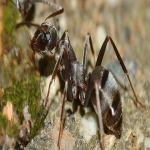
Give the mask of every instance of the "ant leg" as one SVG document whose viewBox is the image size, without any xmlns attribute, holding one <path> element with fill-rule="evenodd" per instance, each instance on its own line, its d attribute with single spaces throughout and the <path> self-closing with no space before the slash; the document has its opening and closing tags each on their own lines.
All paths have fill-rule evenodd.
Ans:
<svg viewBox="0 0 150 150">
<path fill-rule="evenodd" d="M 105 40 L 101 48 L 97 59 L 96 66 L 101 66 L 102 60 L 103 59 L 107 44 L 109 40 L 110 40 L 110 41 L 112 45 L 116 55 L 120 64 L 122 68 L 122 69 L 126 75 L 132 90 L 134 96 L 136 101 L 136 105 L 137 107 L 137 102 L 141 107 L 145 108 L 145 107 L 138 99 L 135 92 L 129 76 L 128 73 L 128 72 L 124 63 L 115 44 L 110 36 L 106 36 Z"/>
<path fill-rule="evenodd" d="M 55 65 L 54 69 L 52 73 L 52 77 L 50 83 L 49 84 L 48 91 L 46 99 L 45 106 L 44 108 L 46 108 L 48 102 L 48 98 L 50 93 L 50 88 L 53 81 L 54 80 L 58 70 L 60 62 L 62 58 L 63 52 L 66 56 L 67 55 L 66 48 L 65 50 L 64 48 L 60 50 L 61 52 L 57 61 Z M 67 36 L 68 33 L 69 32 L 65 31 L 62 36 L 61 39 L 62 39 L 66 38 L 64 37 Z"/>
<path fill-rule="evenodd" d="M 85 92 L 85 100 L 83 104 L 86 108 L 87 107 L 89 103 L 90 97 L 91 99 L 92 92 L 94 88 L 94 86 L 93 82 L 89 82 L 91 81 L 91 73 L 88 74 L 87 86 L 87 90 Z"/>
<path fill-rule="evenodd" d="M 88 48 L 89 42 L 89 34 L 87 34 L 85 41 L 84 49 L 83 54 L 83 63 L 82 61 L 83 67 L 83 71 L 85 74 L 86 66 L 86 60 Z M 84 78 L 85 80 L 85 77 Z"/>
<path fill-rule="evenodd" d="M 90 34 L 88 33 L 86 37 L 84 48 L 83 59 L 83 67 L 85 71 L 86 65 L 86 60 L 88 48 L 89 43 L 90 45 L 91 51 L 94 58 L 94 63 L 95 61 L 95 55 L 93 45 L 92 39 Z"/>
<path fill-rule="evenodd" d="M 99 126 L 99 130 L 101 145 L 101 149 L 104 150 L 104 131 L 102 117 L 102 113 L 100 101 L 99 93 L 99 89 L 97 84 L 95 83 L 94 82 L 95 88 L 96 99 L 97 111 Z"/>
<path fill-rule="evenodd" d="M 90 34 L 88 33 L 85 40 L 84 50 L 83 55 L 83 63 L 82 61 L 84 71 L 85 73 L 86 67 L 86 60 L 88 49 L 88 45 L 90 44 L 91 51 L 94 58 L 94 64 L 95 62 L 95 55 L 93 45 L 92 39 Z"/>
<path fill-rule="evenodd" d="M 106 48 L 107 44 L 109 40 L 107 37 L 108 37 L 108 35 L 105 39 L 105 41 L 103 43 L 99 53 L 97 59 L 95 67 L 97 66 L 101 66 L 102 60 L 103 59 Z"/>
<path fill-rule="evenodd" d="M 89 41 L 92 54 L 94 58 L 94 65 L 95 63 L 95 52 L 94 51 L 92 39 L 90 34 L 88 32 L 89 37 Z"/>
<path fill-rule="evenodd" d="M 123 70 L 126 75 L 131 87 L 133 93 L 136 100 L 136 104 L 137 103 L 142 107 L 145 109 L 146 108 L 138 99 L 135 92 L 132 84 L 127 70 L 123 61 L 118 51 L 116 46 L 111 37 L 108 36 L 109 39 L 112 45 L 118 59 Z"/>
<path fill-rule="evenodd" d="M 58 146 L 58 149 L 60 149 L 61 140 L 63 128 L 63 120 L 64 110 L 66 98 L 68 86 L 68 81 L 66 81 L 65 84 L 65 86 L 63 94 L 64 95 L 63 98 L 62 108 L 61 111 L 60 124 L 59 134 L 57 146 Z"/>
<path fill-rule="evenodd" d="M 66 38 L 67 37 L 70 44 L 70 41 L 68 35 L 68 31 L 67 30 L 65 31 L 64 32 L 59 41 L 60 41 Z"/>
<path fill-rule="evenodd" d="M 52 77 L 49 84 L 48 91 L 45 104 L 44 108 L 46 108 L 48 102 L 48 98 L 50 93 L 50 88 L 52 83 L 55 78 L 59 67 L 60 61 L 61 61 L 64 50 L 62 50 L 56 63 L 54 69 L 52 73 Z"/>
</svg>

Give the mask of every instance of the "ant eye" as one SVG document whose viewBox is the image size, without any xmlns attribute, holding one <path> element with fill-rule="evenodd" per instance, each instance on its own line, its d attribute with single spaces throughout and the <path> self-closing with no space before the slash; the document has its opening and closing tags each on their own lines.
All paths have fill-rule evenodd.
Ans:
<svg viewBox="0 0 150 150">
<path fill-rule="evenodd" d="M 43 34 L 42 33 L 41 42 L 43 44 L 45 44 L 47 41 L 47 37 Z"/>
</svg>

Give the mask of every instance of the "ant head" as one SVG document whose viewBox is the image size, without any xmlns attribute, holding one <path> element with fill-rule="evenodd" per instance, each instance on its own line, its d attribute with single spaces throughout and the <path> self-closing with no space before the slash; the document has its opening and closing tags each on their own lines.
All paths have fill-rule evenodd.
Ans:
<svg viewBox="0 0 150 150">
<path fill-rule="evenodd" d="M 34 36 L 31 41 L 30 45 L 34 53 L 35 52 L 39 53 L 43 55 L 44 55 L 46 51 L 50 51 L 51 52 L 54 48 L 55 46 L 56 48 L 57 40 L 57 31 L 55 26 L 50 23 L 46 22 L 42 23 L 41 26 L 30 22 L 22 22 L 18 24 L 17 23 L 16 28 L 17 28 L 21 26 L 22 25 L 24 25 L 33 26 L 37 28 L 36 33 L 35 31 Z M 48 16 L 45 20 L 49 19 L 58 15 L 62 13 L 63 13 L 64 9 L 62 7 L 61 9 L 55 12 Z M 19 0 L 18 1 L 19 3 Z M 18 5 L 19 7 L 19 4 Z"/>
<path fill-rule="evenodd" d="M 37 53 L 43 54 L 47 51 L 52 51 L 55 46 L 56 48 L 57 40 L 57 31 L 55 27 L 55 26 L 50 23 L 45 22 L 43 23 L 42 23 L 40 27 L 38 27 L 37 31 L 36 31 L 32 40 L 31 41 L 31 47 L 34 52 L 39 52 Z M 61 9 L 55 12 L 48 16 L 45 20 L 49 19 L 58 15 L 64 12 L 64 10 L 62 7 Z"/>
<path fill-rule="evenodd" d="M 32 37 L 31 43 L 32 44 L 30 44 L 33 51 L 36 52 L 43 54 L 47 51 L 52 51 L 55 46 L 56 46 L 57 38 L 57 31 L 55 27 L 55 26 L 50 23 L 45 22 L 41 24 L 41 25 L 36 31 L 33 38 Z"/>
</svg>

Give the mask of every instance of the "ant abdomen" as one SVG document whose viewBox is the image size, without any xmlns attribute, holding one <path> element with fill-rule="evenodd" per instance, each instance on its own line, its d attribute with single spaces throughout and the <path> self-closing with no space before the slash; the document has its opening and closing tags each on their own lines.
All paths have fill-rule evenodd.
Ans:
<svg viewBox="0 0 150 150">
<path fill-rule="evenodd" d="M 114 96 L 113 96 L 111 105 L 106 109 L 107 111 L 104 115 L 105 117 L 103 118 L 104 126 L 106 126 L 106 128 L 104 127 L 106 135 L 107 134 L 113 134 L 117 137 L 115 138 L 120 138 L 121 134 L 122 117 L 122 103 L 119 90 L 117 88 L 114 92 Z M 107 131 L 106 129 L 107 127 Z"/>
<path fill-rule="evenodd" d="M 109 129 L 107 130 L 108 134 L 114 134 L 118 139 L 120 136 L 121 131 L 122 117 L 122 103 L 119 90 L 116 82 L 111 72 L 104 68 L 105 67 L 99 66 L 98 67 L 100 68 L 101 80 L 101 87 L 100 92 L 102 109 L 103 119 L 104 126 L 105 126 Z"/>
<path fill-rule="evenodd" d="M 95 85 L 96 83 L 99 93 L 100 101 L 102 117 L 104 128 L 106 134 L 113 134 L 118 138 L 119 138 L 121 133 L 122 115 L 122 104 L 120 95 L 117 84 L 113 76 L 110 71 L 101 66 L 97 66 L 89 76 L 88 80 L 88 84 L 85 98 L 87 101 L 86 100 L 85 105 L 86 107 L 90 98 L 94 108 L 97 114 L 98 114 L 98 108 L 96 100 L 95 94 L 96 88 L 95 90 Z M 91 97 L 90 94 L 91 96 L 92 94 L 92 99 Z"/>
<path fill-rule="evenodd" d="M 41 24 L 40 28 L 37 29 L 32 40 L 31 41 L 31 47 L 34 52 L 42 53 L 48 51 L 52 51 L 55 46 L 56 46 L 57 38 L 57 31 L 54 25 L 50 23 L 46 22 L 45 22 Z"/>
</svg>

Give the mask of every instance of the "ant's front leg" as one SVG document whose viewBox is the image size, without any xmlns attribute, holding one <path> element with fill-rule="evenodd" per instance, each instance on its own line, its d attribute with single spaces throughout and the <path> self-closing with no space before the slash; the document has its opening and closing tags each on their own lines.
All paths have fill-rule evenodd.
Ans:
<svg viewBox="0 0 150 150">
<path fill-rule="evenodd" d="M 47 94 L 46 99 L 45 105 L 44 108 L 48 107 L 47 106 L 48 101 L 50 93 L 50 89 L 51 85 L 57 74 L 58 69 L 61 61 L 62 57 L 64 51 L 62 50 L 56 63 L 53 71 L 51 79 L 49 85 Z"/>
</svg>

